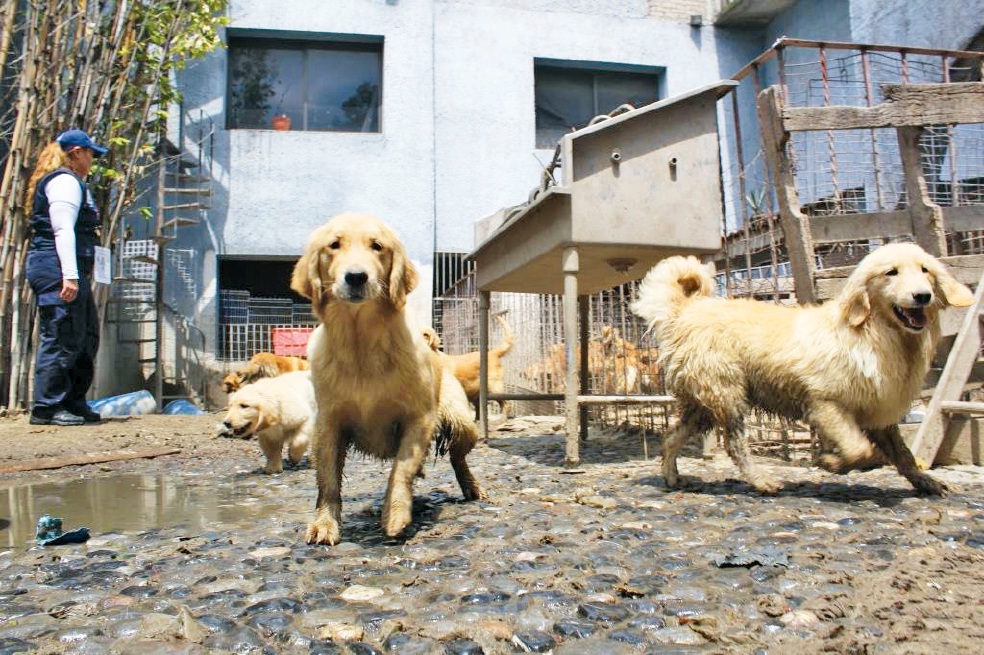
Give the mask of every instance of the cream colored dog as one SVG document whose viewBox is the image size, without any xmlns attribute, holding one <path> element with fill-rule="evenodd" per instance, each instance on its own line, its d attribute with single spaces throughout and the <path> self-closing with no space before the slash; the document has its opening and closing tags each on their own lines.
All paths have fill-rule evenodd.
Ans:
<svg viewBox="0 0 984 655">
<path fill-rule="evenodd" d="M 412 483 L 421 471 L 436 431 L 438 452 L 447 452 L 466 501 L 485 497 L 465 459 L 479 438 L 462 387 L 427 344 L 419 327 L 409 324 L 405 313 L 406 295 L 416 286 L 418 275 L 396 234 L 379 220 L 363 214 L 340 214 L 314 232 L 293 273 L 291 287 L 312 301 L 312 310 L 322 320 L 307 344 L 318 407 L 315 455 L 318 489 L 315 518 L 306 531 L 308 543 L 336 544 L 340 540 L 342 475 L 348 447 L 377 458 L 394 460 L 387 485 L 381 520 L 386 535 L 399 536 L 412 521 Z"/>
<path fill-rule="evenodd" d="M 713 298 L 712 274 L 695 258 L 671 257 L 659 263 L 646 276 L 631 309 L 655 329 L 668 387 L 680 403 L 680 423 L 663 438 L 663 475 L 668 487 L 678 486 L 677 452 L 686 440 L 718 426 L 724 430 L 726 450 L 751 485 L 762 492 L 776 492 L 781 484 L 753 467 L 744 431 L 744 417 L 753 406 L 790 419 L 807 421 L 838 454 L 825 457 L 825 466 L 836 471 L 845 471 L 873 458 L 872 441 L 919 492 L 942 495 L 947 487 L 921 471 L 900 434 L 898 424 L 922 386 L 939 338 L 938 311 L 947 305 L 966 306 L 973 302 L 969 289 L 955 280 L 940 262 L 914 244 L 890 244 L 873 251 L 860 262 L 837 297 L 818 307 L 787 307 L 751 300 Z"/>
<path fill-rule="evenodd" d="M 287 445 L 288 459 L 292 465 L 298 465 L 307 450 L 314 430 L 317 409 L 310 371 L 299 371 L 268 378 L 262 378 L 253 383 L 243 386 L 229 397 L 227 412 L 223 421 L 226 436 L 247 439 L 255 435 L 267 461 L 262 471 L 268 474 L 279 473 L 283 471 L 282 457 L 283 447 Z"/>
<path fill-rule="evenodd" d="M 454 376 L 462 386 L 469 402 L 474 405 L 476 420 L 479 414 L 480 370 L 480 350 L 458 355 L 448 355 L 441 350 L 441 340 L 434 328 L 426 327 L 422 331 L 425 339 L 431 348 L 438 353 L 444 367 L 452 369 Z M 512 329 L 500 313 L 493 316 L 499 323 L 503 332 L 502 342 L 496 347 L 488 350 L 488 393 L 493 394 L 503 394 L 505 390 L 503 358 L 512 348 L 514 341 Z"/>
</svg>

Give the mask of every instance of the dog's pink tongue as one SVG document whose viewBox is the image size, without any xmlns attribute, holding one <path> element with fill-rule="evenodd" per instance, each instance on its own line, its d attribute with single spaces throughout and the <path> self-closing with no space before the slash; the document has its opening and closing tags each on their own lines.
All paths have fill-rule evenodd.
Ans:
<svg viewBox="0 0 984 655">
<path fill-rule="evenodd" d="M 920 308 L 905 309 L 906 316 L 912 326 L 922 328 L 927 324 L 927 318 L 925 312 Z"/>
</svg>

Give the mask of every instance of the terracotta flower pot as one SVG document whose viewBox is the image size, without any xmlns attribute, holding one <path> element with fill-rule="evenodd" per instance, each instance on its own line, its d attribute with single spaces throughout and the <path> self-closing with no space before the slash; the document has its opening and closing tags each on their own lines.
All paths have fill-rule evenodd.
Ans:
<svg viewBox="0 0 984 655">
<path fill-rule="evenodd" d="M 283 114 L 280 114 L 272 118 L 272 125 L 273 129 L 281 131 L 290 130 L 292 122 L 290 117 Z"/>
</svg>

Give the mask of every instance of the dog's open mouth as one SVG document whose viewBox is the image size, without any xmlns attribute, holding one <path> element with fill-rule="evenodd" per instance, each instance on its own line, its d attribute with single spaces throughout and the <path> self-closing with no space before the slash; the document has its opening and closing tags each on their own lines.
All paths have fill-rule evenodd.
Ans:
<svg viewBox="0 0 984 655">
<path fill-rule="evenodd" d="M 243 439 L 247 439 L 251 437 L 252 433 L 250 429 L 250 424 L 246 424 L 239 427 L 232 428 L 232 436 Z"/>
<path fill-rule="evenodd" d="M 928 320 L 925 311 L 925 307 L 912 307 L 910 308 L 893 305 L 893 311 L 905 328 L 917 332 L 921 331 L 926 325 Z"/>
</svg>

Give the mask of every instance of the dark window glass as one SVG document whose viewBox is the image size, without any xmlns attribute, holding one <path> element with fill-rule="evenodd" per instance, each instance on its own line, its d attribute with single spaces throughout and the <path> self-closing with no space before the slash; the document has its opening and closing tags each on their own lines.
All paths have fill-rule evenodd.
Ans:
<svg viewBox="0 0 984 655">
<path fill-rule="evenodd" d="M 535 70 L 536 147 L 541 148 L 552 148 L 564 134 L 587 125 L 595 116 L 607 114 L 626 102 L 637 108 L 658 100 L 658 75 L 654 73 L 611 71 L 537 64 Z"/>
<path fill-rule="evenodd" d="M 274 40 L 240 39 L 230 41 L 227 128 L 280 129 L 357 132 L 379 132 L 382 76 L 382 44 L 280 42 Z M 289 119 L 289 128 L 274 123 L 284 116 Z"/>
</svg>

